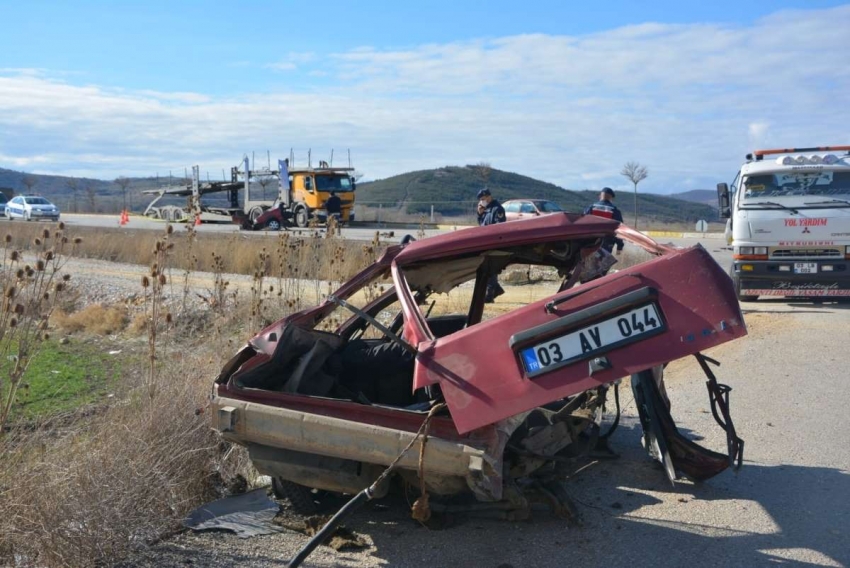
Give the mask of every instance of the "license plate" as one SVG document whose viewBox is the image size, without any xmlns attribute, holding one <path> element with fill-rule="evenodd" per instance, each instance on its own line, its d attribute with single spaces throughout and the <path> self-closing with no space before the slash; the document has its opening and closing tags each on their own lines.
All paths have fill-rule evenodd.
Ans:
<svg viewBox="0 0 850 568">
<path fill-rule="evenodd" d="M 643 339 L 664 329 L 664 323 L 655 304 L 651 303 L 559 336 L 520 351 L 520 357 L 529 376 L 533 376 L 547 372 L 579 360 L 590 358 L 619 346 Z"/>
<path fill-rule="evenodd" d="M 817 273 L 817 263 L 794 263 L 794 273 L 799 274 L 812 274 Z"/>
</svg>

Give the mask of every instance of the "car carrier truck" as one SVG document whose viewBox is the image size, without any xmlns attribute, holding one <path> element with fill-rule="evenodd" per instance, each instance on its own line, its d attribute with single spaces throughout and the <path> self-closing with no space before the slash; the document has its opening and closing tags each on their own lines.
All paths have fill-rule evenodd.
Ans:
<svg viewBox="0 0 850 568">
<path fill-rule="evenodd" d="M 802 297 L 850 297 L 850 146 L 825 147 L 758 150 L 749 155 L 730 186 L 721 182 L 717 187 L 721 217 L 727 218 L 727 237 L 733 248 L 733 262 L 730 272 L 739 301 L 755 301 L 760 296 Z"/>
<path fill-rule="evenodd" d="M 340 222 L 344 224 L 354 221 L 354 194 L 356 187 L 353 167 L 335 167 L 321 160 L 316 168 L 308 158 L 307 166 L 294 166 L 292 154 L 289 159 L 278 161 L 278 168 L 250 169 L 249 157 L 245 156 L 239 167 L 231 167 L 231 180 L 204 182 L 200 180 L 198 166 L 192 167 L 192 179 L 183 184 L 142 191 L 156 196 L 144 211 L 145 216 L 172 221 L 199 220 L 203 222 L 236 222 L 253 228 L 266 228 L 266 223 L 259 227 L 256 222 L 268 211 L 280 212 L 268 223 L 268 228 L 280 229 L 287 222 L 303 228 L 309 225 L 311 217 L 323 223 L 327 216 L 325 207 L 332 191 L 337 194 L 341 202 Z M 201 198 L 215 194 L 227 193 L 227 203 L 214 207 Z M 169 198 L 185 198 L 185 202 L 178 205 L 160 205 L 160 201 Z"/>
</svg>

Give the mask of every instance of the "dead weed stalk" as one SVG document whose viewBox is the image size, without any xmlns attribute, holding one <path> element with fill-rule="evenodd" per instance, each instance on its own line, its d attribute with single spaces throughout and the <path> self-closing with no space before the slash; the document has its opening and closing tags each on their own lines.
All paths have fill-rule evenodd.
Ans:
<svg viewBox="0 0 850 568">
<path fill-rule="evenodd" d="M 165 311 L 164 298 L 164 289 L 168 281 L 166 273 L 173 243 L 169 242 L 169 238 L 173 232 L 173 227 L 169 223 L 166 227 L 165 234 L 155 242 L 149 274 L 142 276 L 141 283 L 144 293 L 144 306 L 148 335 L 148 349 L 149 367 L 146 379 L 147 396 L 153 401 L 157 385 L 157 377 L 158 363 L 157 350 L 158 332 L 161 327 L 166 334 L 172 322 L 172 313 Z"/>
<path fill-rule="evenodd" d="M 2 271 L 0 277 L 3 294 L 0 309 L 0 360 L 12 362 L 7 371 L 0 373 L 0 438 L 2 438 L 19 390 L 27 387 L 24 378 L 32 358 L 38 353 L 43 341 L 49 337 L 48 322 L 70 278 L 67 274 L 60 274 L 67 252 L 80 242 L 76 239 L 70 240 L 64 233 L 64 225 L 60 224 L 52 233 L 50 229 L 43 229 L 41 235 L 34 239 L 30 250 L 32 258 L 27 262 L 22 252 L 11 247 L 13 237 L 8 235 L 4 238 Z"/>
</svg>

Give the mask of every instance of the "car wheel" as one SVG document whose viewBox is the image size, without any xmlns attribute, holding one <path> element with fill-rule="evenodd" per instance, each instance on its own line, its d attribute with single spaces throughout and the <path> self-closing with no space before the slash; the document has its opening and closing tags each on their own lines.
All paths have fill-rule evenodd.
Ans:
<svg viewBox="0 0 850 568">
<path fill-rule="evenodd" d="M 26 212 L 24 214 L 24 220 L 28 222 L 33 220 L 32 219 L 30 213 Z"/>
<path fill-rule="evenodd" d="M 268 229 L 274 231 L 278 231 L 281 229 L 281 225 L 279 221 L 276 219 L 272 219 L 267 222 L 267 225 L 266 225 Z"/>
<path fill-rule="evenodd" d="M 304 228 L 308 226 L 309 217 L 308 213 L 307 208 L 302 206 L 297 208 L 295 212 L 295 223 L 299 228 Z"/>
<path fill-rule="evenodd" d="M 288 500 L 293 509 L 298 513 L 306 515 L 313 515 L 320 511 L 320 507 L 316 500 L 323 492 L 319 491 L 315 492 L 310 488 L 284 479 L 279 477 L 272 478 L 272 489 L 274 494 L 277 498 Z"/>
</svg>

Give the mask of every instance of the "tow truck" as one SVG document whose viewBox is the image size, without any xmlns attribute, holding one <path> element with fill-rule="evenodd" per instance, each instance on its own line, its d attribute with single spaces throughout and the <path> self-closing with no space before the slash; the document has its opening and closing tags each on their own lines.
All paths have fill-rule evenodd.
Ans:
<svg viewBox="0 0 850 568">
<path fill-rule="evenodd" d="M 726 237 L 733 248 L 733 262 L 730 272 L 739 301 L 755 301 L 760 296 L 803 297 L 850 297 L 850 168 L 850 145 L 817 147 L 757 150 L 748 155 L 730 187 L 725 182 L 717 185 L 720 215 L 727 219 Z"/>
</svg>

